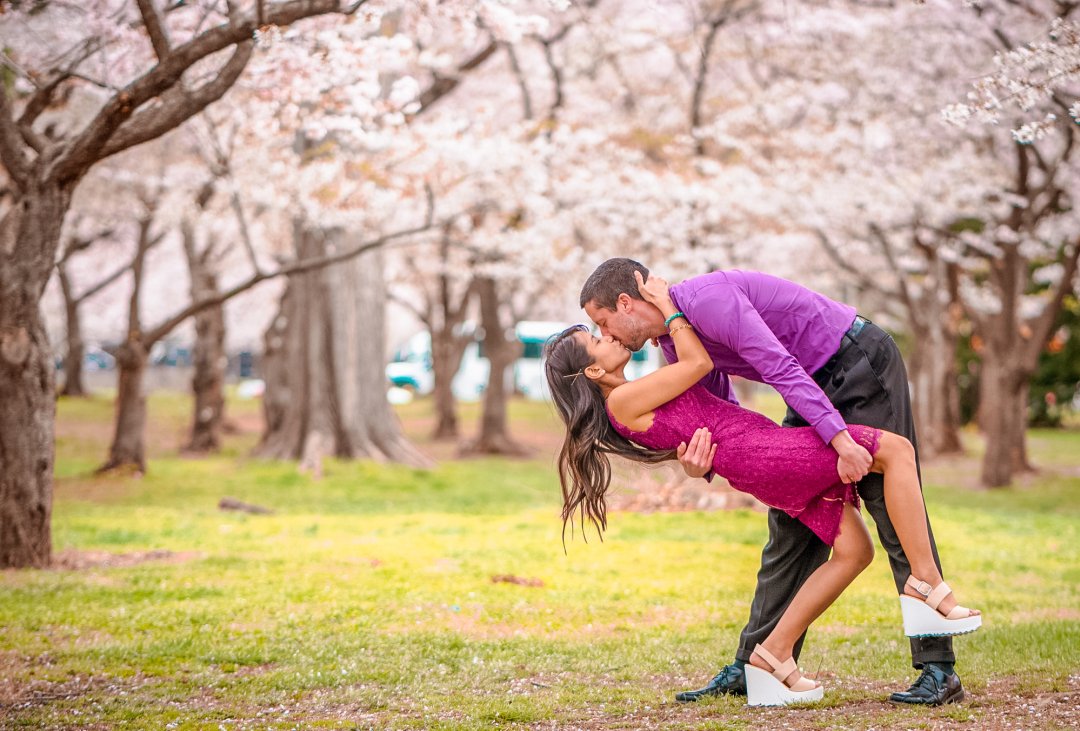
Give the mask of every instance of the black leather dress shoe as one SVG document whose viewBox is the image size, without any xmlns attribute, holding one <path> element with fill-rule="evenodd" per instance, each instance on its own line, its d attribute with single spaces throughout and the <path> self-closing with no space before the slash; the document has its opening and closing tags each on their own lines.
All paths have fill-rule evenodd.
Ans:
<svg viewBox="0 0 1080 731">
<path fill-rule="evenodd" d="M 697 690 L 681 692 L 675 695 L 678 702 L 694 702 L 707 696 L 732 695 L 746 695 L 747 691 L 744 670 L 733 664 L 726 666 L 703 688 Z"/>
<path fill-rule="evenodd" d="M 890 702 L 913 705 L 937 706 L 957 702 L 963 699 L 965 695 L 959 676 L 955 673 L 948 674 L 935 664 L 928 663 L 923 666 L 922 674 L 907 691 L 894 693 L 889 698 Z"/>
</svg>

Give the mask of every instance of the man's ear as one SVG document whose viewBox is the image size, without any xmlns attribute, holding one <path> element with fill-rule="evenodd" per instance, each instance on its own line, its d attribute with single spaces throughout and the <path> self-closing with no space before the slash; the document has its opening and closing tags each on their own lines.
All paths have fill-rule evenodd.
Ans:
<svg viewBox="0 0 1080 731">
<path fill-rule="evenodd" d="M 620 293 L 617 298 L 616 303 L 616 310 L 626 313 L 629 313 L 632 308 L 633 300 L 627 293 Z"/>
</svg>

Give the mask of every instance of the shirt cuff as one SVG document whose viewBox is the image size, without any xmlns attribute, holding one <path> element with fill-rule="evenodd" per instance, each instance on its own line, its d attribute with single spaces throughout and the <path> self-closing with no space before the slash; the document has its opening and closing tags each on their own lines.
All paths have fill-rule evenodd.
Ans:
<svg viewBox="0 0 1080 731">
<path fill-rule="evenodd" d="M 814 427 L 817 433 L 826 444 L 830 444 L 837 434 L 847 429 L 847 425 L 839 414 L 831 414 Z"/>
</svg>

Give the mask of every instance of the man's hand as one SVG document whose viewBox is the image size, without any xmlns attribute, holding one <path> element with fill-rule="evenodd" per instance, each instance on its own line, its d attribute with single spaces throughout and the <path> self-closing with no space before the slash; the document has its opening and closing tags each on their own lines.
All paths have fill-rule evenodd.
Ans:
<svg viewBox="0 0 1080 731">
<path fill-rule="evenodd" d="M 715 456 L 717 445 L 712 443 L 710 430 L 704 427 L 696 430 L 689 444 L 681 442 L 676 450 L 678 459 L 688 477 L 703 477 L 713 469 L 713 460 Z"/>
<path fill-rule="evenodd" d="M 837 434 L 830 443 L 839 455 L 837 467 L 839 476 L 845 484 L 854 484 L 867 475 L 873 463 L 873 459 L 869 452 L 852 438 L 846 429 Z"/>
</svg>

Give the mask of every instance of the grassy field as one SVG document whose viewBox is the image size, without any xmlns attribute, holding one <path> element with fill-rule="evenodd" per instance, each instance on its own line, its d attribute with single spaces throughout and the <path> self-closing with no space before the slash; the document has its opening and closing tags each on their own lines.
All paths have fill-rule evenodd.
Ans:
<svg viewBox="0 0 1080 731">
<path fill-rule="evenodd" d="M 968 700 L 957 706 L 926 711 L 892 707 L 883 699 L 914 679 L 884 553 L 812 630 L 800 664 L 826 682 L 826 701 L 808 708 L 751 710 L 730 697 L 688 706 L 673 703 L 673 692 L 699 685 L 730 657 L 747 614 L 758 559 L 766 534 L 764 513 L 752 510 L 612 515 L 605 541 L 570 539 L 563 554 L 552 453 L 560 435 L 547 405 L 514 403 L 513 417 L 519 437 L 536 447 L 535 459 L 454 461 L 452 448 L 425 440 L 430 404 L 421 401 L 402 408 L 402 421 L 441 465 L 430 472 L 366 463 L 330 462 L 318 482 L 298 473 L 294 464 L 254 461 L 245 456 L 257 437 L 258 415 L 254 402 L 232 402 L 229 411 L 240 428 L 219 457 L 195 460 L 177 454 L 190 406 L 181 396 L 151 398 L 150 472 L 145 476 L 92 476 L 105 454 L 112 402 L 105 398 L 59 404 L 54 529 L 57 570 L 0 572 L 0 728 L 158 729 L 317 728 L 688 728 L 1066 728 L 1080 722 L 1080 432 L 1032 432 L 1030 449 L 1043 471 L 1006 491 L 976 491 L 974 456 L 927 466 L 927 497 L 946 569 L 961 599 L 986 613 L 984 630 L 956 641 Z M 268 517 L 217 510 L 224 495 L 275 509 Z M 470 429 L 476 412 L 468 408 L 463 421 Z M 779 403 L 766 399 L 764 409 L 776 413 Z"/>
</svg>

